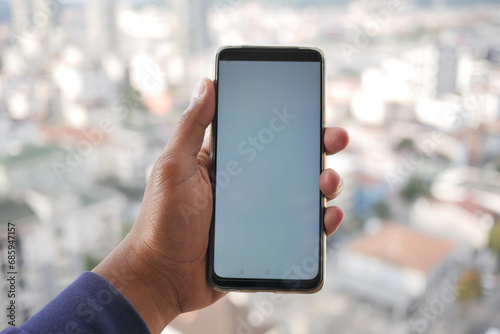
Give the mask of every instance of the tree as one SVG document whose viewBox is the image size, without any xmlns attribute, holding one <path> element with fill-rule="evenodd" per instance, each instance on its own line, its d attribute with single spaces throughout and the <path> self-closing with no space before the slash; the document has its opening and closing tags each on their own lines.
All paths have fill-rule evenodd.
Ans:
<svg viewBox="0 0 500 334">
<path fill-rule="evenodd" d="M 412 177 L 403 188 L 400 193 L 400 194 L 406 201 L 410 202 L 414 200 L 419 197 L 427 196 L 430 193 L 428 185 L 424 181 L 417 178 Z"/>
<path fill-rule="evenodd" d="M 103 259 L 99 259 L 94 256 L 91 255 L 87 253 L 84 256 L 84 260 L 85 270 L 90 271 L 94 269 L 102 260 Z"/>
<path fill-rule="evenodd" d="M 500 256 L 500 222 L 496 222 L 498 223 L 494 224 L 490 231 L 489 236 L 488 243 L 488 247 L 494 252 L 498 255 Z"/>
<path fill-rule="evenodd" d="M 117 106 L 123 114 L 124 112 L 123 122 L 127 124 L 136 124 L 138 117 L 142 118 L 141 116 L 147 114 L 148 110 L 142 99 L 143 99 L 142 94 L 136 89 L 129 84 L 127 84 L 122 90 L 118 100 Z"/>
<path fill-rule="evenodd" d="M 413 150 L 414 148 L 414 142 L 412 139 L 408 138 L 404 138 L 397 144 L 396 149 L 396 150 L 400 151 L 400 150 L 404 151 L 405 150 Z"/>
<path fill-rule="evenodd" d="M 496 222 L 498 223 L 494 224 L 489 233 L 488 246 L 492 251 L 492 252 L 496 254 L 497 259 L 496 270 L 500 269 L 500 222 Z"/>
<path fill-rule="evenodd" d="M 390 217 L 391 215 L 390 207 L 388 205 L 385 201 L 379 201 L 372 206 L 372 209 L 376 216 L 382 219 L 386 219 Z"/>
<path fill-rule="evenodd" d="M 461 276 L 457 282 L 457 298 L 460 303 L 465 304 L 471 302 L 477 301 L 481 299 L 483 291 L 482 290 L 481 276 L 479 272 L 475 269 L 468 269 L 463 272 Z"/>
</svg>

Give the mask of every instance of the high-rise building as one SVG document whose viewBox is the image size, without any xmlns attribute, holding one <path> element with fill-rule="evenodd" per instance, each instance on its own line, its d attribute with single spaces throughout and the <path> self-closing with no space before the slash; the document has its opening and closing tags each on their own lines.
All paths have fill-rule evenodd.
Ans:
<svg viewBox="0 0 500 334">
<path fill-rule="evenodd" d="M 106 53 L 116 53 L 118 50 L 118 35 L 116 23 L 116 5 L 115 0 L 87 0 L 86 5 L 86 50 L 91 59 L 98 60 Z"/>
<path fill-rule="evenodd" d="M 181 65 L 184 80 L 184 84 L 195 81 L 198 76 L 200 71 L 199 64 L 204 51 L 210 46 L 210 42 L 208 34 L 207 21 L 207 14 L 210 2 L 205 0 L 173 0 L 173 7 L 178 21 L 175 39 L 176 44 L 183 61 Z"/>
<path fill-rule="evenodd" d="M 436 94 L 437 96 L 448 93 L 456 93 L 457 83 L 457 70 L 458 56 L 456 48 L 447 46 L 438 47 L 437 71 Z"/>
<path fill-rule="evenodd" d="M 36 38 L 43 42 L 47 40 L 49 33 L 54 21 L 54 17 L 60 10 L 60 5 L 58 2 L 50 0 L 11 0 L 12 22 L 12 27 L 13 37 L 16 41 L 21 42 L 28 39 Z"/>
<path fill-rule="evenodd" d="M 408 78 L 409 84 L 416 98 L 430 99 L 434 99 L 444 94 L 456 92 L 457 80 L 457 65 L 458 55 L 455 47 L 429 45 L 427 46 L 412 50 L 406 53 L 403 57 L 403 61 L 405 61 L 408 67 Z"/>
<path fill-rule="evenodd" d="M 54 17 L 60 10 L 60 5 L 57 1 L 49 0 L 32 0 L 32 15 L 31 20 L 37 34 L 42 42 L 46 43 L 49 36 L 50 30 L 54 22 Z"/>
<path fill-rule="evenodd" d="M 11 17 L 13 37 L 16 40 L 25 37 L 28 30 L 30 28 L 31 22 L 30 15 L 31 17 L 31 8 L 29 0 L 11 0 L 11 11 L 12 15 Z"/>
<path fill-rule="evenodd" d="M 210 2 L 203 0 L 175 0 L 175 9 L 179 21 L 177 35 L 177 42 L 180 48 L 186 53 L 192 55 L 197 55 L 206 49 L 210 44 L 207 26 L 207 13 Z"/>
</svg>

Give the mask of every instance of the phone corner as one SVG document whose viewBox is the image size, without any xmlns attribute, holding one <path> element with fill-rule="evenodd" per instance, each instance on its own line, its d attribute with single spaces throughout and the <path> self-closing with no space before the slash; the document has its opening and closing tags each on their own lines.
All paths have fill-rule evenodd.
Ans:
<svg viewBox="0 0 500 334">
<path fill-rule="evenodd" d="M 220 56 L 220 54 L 227 50 L 230 50 L 239 49 L 243 47 L 239 45 L 223 44 L 225 45 L 220 45 L 214 52 L 216 61 Z"/>
<path fill-rule="evenodd" d="M 324 279 L 323 277 L 316 287 L 311 290 L 310 293 L 312 294 L 320 292 L 323 289 L 324 285 Z"/>
<path fill-rule="evenodd" d="M 323 48 L 319 46 L 315 45 L 310 48 L 319 54 L 318 55 L 320 56 L 322 62 L 325 62 L 326 58 L 325 56 L 325 52 Z"/>
</svg>

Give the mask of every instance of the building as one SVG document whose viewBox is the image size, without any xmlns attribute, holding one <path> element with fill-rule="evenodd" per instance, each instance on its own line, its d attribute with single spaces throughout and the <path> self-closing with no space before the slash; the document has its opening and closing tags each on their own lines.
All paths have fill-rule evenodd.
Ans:
<svg viewBox="0 0 500 334">
<path fill-rule="evenodd" d="M 500 329 L 492 327 L 488 329 L 484 334 L 500 334 Z"/>
<path fill-rule="evenodd" d="M 0 228 L 2 229 L 0 233 L 0 268 L 3 270 L 0 274 L 0 288 L 2 292 L 7 292 L 7 279 L 9 271 L 17 272 L 16 279 L 16 325 L 28 318 L 32 304 L 26 289 L 26 272 L 31 269 L 24 260 L 25 246 L 29 237 L 36 229 L 39 222 L 30 206 L 25 201 L 17 201 L 9 200 L 0 202 Z M 14 245 L 16 254 L 15 259 L 14 270 L 10 269 L 7 257 L 10 245 Z M 5 328 L 8 324 L 9 318 L 2 316 L 0 319 L 0 328 Z M 10 239 L 6 229 L 13 226 L 15 230 Z M 2 308 L 7 307 L 7 295 L 3 295 L 5 299 L 2 298 Z"/>
<path fill-rule="evenodd" d="M 361 236 L 345 245 L 338 258 L 339 283 L 341 288 L 360 298 L 382 307 L 386 307 L 392 310 L 393 315 L 398 318 L 405 317 L 411 304 L 420 298 L 430 289 L 439 284 L 455 246 L 445 239 L 429 236 L 408 227 L 391 223 L 384 223 L 376 230 Z"/>
<path fill-rule="evenodd" d="M 407 52 L 402 56 L 403 61 L 407 64 L 408 74 L 408 82 L 413 92 L 414 96 L 418 99 L 433 99 L 448 93 L 455 93 L 457 84 L 457 71 L 458 55 L 456 47 L 427 45 Z"/>
<path fill-rule="evenodd" d="M 474 59 L 472 55 L 468 54 L 463 54 L 458 58 L 457 67 L 457 87 L 459 91 L 463 94 L 471 93 L 479 86 L 484 85 L 488 82 L 488 78 L 490 74 L 495 68 L 489 64 L 487 60 L 483 59 Z"/>
<path fill-rule="evenodd" d="M 19 270 L 19 282 L 23 282 L 18 297 L 19 309 L 18 325 L 39 310 L 75 279 L 84 269 L 89 269 L 113 250 L 123 237 L 123 213 L 127 206 L 124 196 L 117 191 L 109 188 L 80 182 L 89 179 L 86 157 L 77 155 L 78 148 L 66 150 L 53 146 L 40 146 L 30 145 L 21 147 L 17 154 L 4 155 L 0 160 L 0 212 L 1 224 L 13 221 L 19 226 L 16 237 L 20 250 L 17 257 L 18 263 L 24 267 Z M 60 166 L 69 162 L 73 167 L 59 167 L 68 172 L 61 177 L 53 166 L 57 161 Z M 0 241 L 2 254 L 4 254 L 5 241 Z"/>
<path fill-rule="evenodd" d="M 115 0 L 88 0 L 86 4 L 85 12 L 86 16 L 86 42 L 88 55 L 95 61 L 99 61 L 102 56 L 108 53 L 115 54 L 118 50 L 118 34 L 116 22 L 116 5 Z"/>
<path fill-rule="evenodd" d="M 126 206 L 124 197 L 115 191 L 100 186 L 83 190 L 66 191 L 62 189 L 52 192 L 27 191 L 23 200 L 3 200 L 0 204 L 0 216 L 2 223 L 14 222 L 16 226 L 16 235 L 18 283 L 19 293 L 17 294 L 18 312 L 17 324 L 21 324 L 28 318 L 42 308 L 85 270 L 89 270 L 115 248 L 122 239 L 122 212 Z M 3 232 L 0 236 L 0 251 L 3 260 L 6 249 L 5 237 Z M 4 278 L 0 284 L 5 284 Z M 5 269 L 4 262 L 1 267 Z M 4 270 L 1 275 L 8 271 Z"/>
<path fill-rule="evenodd" d="M 456 92 L 457 80 L 457 70 L 458 56 L 457 51 L 455 47 L 447 46 L 439 46 L 438 49 L 437 72 L 436 85 L 436 96 L 440 96 L 448 93 L 452 94 Z"/>
<path fill-rule="evenodd" d="M 181 50 L 187 55 L 200 55 L 200 53 L 206 50 L 210 45 L 207 26 L 207 14 L 210 3 L 202 0 L 176 0 L 174 3 L 176 13 L 179 21 L 179 25 L 177 29 L 177 42 Z"/>
<path fill-rule="evenodd" d="M 175 35 L 175 41 L 177 49 L 182 58 L 177 67 L 183 68 L 175 70 L 185 74 L 179 84 L 186 85 L 190 82 L 196 81 L 197 76 L 199 76 L 199 68 L 197 68 L 207 49 L 210 45 L 209 32 L 207 25 L 207 15 L 210 4 L 210 2 L 202 0 L 174 0 L 173 3 L 173 10 L 175 11 L 178 22 Z"/>
<path fill-rule="evenodd" d="M 421 198 L 414 203 L 410 212 L 410 220 L 413 227 L 431 235 L 435 235 L 472 249 L 481 249 L 487 245 L 489 233 L 495 221 L 495 215 L 470 201 L 466 201 L 457 203 L 441 201 L 428 198 Z"/>
<path fill-rule="evenodd" d="M 0 158 L 0 198 L 19 198 L 27 190 L 33 188 L 53 188 L 59 185 L 57 175 L 51 166 L 51 162 L 58 161 L 64 161 L 66 150 L 53 146 L 45 146 L 25 145 L 18 150 L 15 154 L 5 155 Z"/>
<path fill-rule="evenodd" d="M 500 208 L 498 204 L 500 201 L 500 173 L 493 170 L 489 170 L 465 166 L 462 166 L 448 169 L 437 175 L 432 185 L 431 190 L 433 197 L 439 200 L 457 203 L 469 201 L 479 205 L 485 210 L 490 211 L 498 215 L 500 214 Z"/>
<path fill-rule="evenodd" d="M 47 46 L 50 31 L 53 26 L 54 19 L 61 6 L 58 1 L 44 0 L 10 0 L 12 13 L 11 26 L 12 31 L 11 36 L 12 40 L 21 47 L 26 54 L 33 52 L 33 45 L 37 50 L 41 50 L 42 45 Z"/>
<path fill-rule="evenodd" d="M 32 21 L 39 39 L 43 43 L 48 43 L 50 31 L 54 23 L 54 19 L 60 10 L 61 5 L 57 2 L 52 0 L 32 0 L 32 4 L 33 12 Z"/>
<path fill-rule="evenodd" d="M 14 40 L 19 40 L 23 38 L 26 38 L 26 34 L 30 27 L 31 23 L 31 8 L 29 0 L 10 0 L 12 17 L 11 19 L 12 31 Z"/>
</svg>

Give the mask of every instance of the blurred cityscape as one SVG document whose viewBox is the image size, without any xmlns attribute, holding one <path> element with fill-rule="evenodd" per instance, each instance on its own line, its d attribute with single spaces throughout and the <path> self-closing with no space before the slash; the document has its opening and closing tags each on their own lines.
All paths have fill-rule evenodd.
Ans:
<svg viewBox="0 0 500 334">
<path fill-rule="evenodd" d="M 139 210 L 149 170 L 168 139 L 200 76 L 213 77 L 213 58 L 216 47 L 226 44 L 301 44 L 321 46 L 327 57 L 327 125 L 341 125 L 349 131 L 351 142 L 346 151 L 328 159 L 327 166 L 336 169 L 345 180 L 344 192 L 332 203 L 345 209 L 345 220 L 339 231 L 328 241 L 326 285 L 321 292 L 311 295 L 231 294 L 209 308 L 179 316 L 163 333 L 362 334 L 374 333 L 401 334 L 423 333 L 500 334 L 500 5 L 498 1 L 408 0 L 307 1 L 185 0 L 121 0 L 0 0 L 0 262 L 3 276 L 7 271 L 7 222 L 16 222 L 19 275 L 17 301 L 19 324 L 35 313 L 84 271 L 93 269 L 127 234 Z M 6 278 L 0 276 L 0 290 L 5 292 Z M 0 329 L 7 326 L 8 317 L 1 316 Z"/>
</svg>

